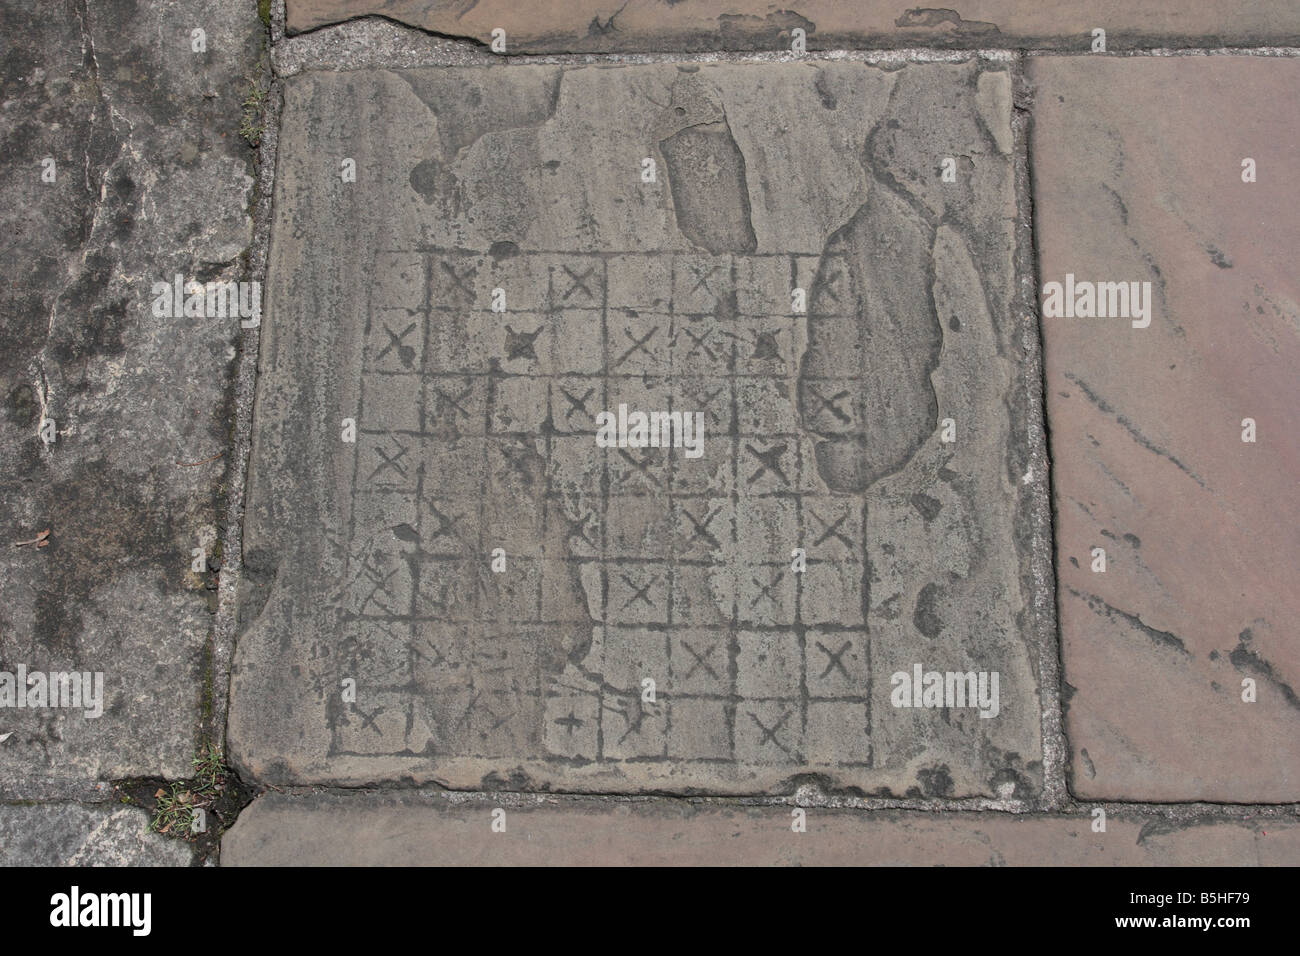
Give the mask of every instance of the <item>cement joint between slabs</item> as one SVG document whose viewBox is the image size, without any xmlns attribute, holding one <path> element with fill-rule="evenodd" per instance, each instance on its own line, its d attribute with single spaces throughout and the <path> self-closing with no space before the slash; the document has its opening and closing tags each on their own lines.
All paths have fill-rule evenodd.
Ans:
<svg viewBox="0 0 1300 956">
<path fill-rule="evenodd" d="M 334 72 L 367 69 L 399 69 L 442 66 L 647 64 L 658 63 L 731 63 L 856 62 L 885 67 L 917 63 L 952 63 L 980 59 L 990 62 L 1008 62 L 1023 56 L 1059 57 L 1089 56 L 1107 58 L 1210 56 L 1239 56 L 1273 58 L 1300 58 L 1300 47 L 1216 48 L 1167 48 L 1118 51 L 1096 54 L 1087 51 L 1029 50 L 1002 48 L 949 50 L 936 48 L 814 50 L 800 56 L 787 51 L 723 51 L 699 53 L 565 53 L 500 55 L 485 53 L 470 40 L 441 40 L 431 48 L 426 40 L 389 43 L 384 50 L 375 52 L 368 28 L 352 23 L 320 29 L 324 32 L 284 38 L 272 46 L 276 76 L 287 77 L 310 71 Z"/>
<path fill-rule="evenodd" d="M 700 53 L 526 53 L 492 54 L 482 40 L 440 34 L 374 15 L 320 27 L 291 37 L 285 33 L 285 0 L 273 0 L 270 38 L 275 74 L 286 77 L 308 70 L 341 71 L 370 68 L 406 68 L 424 66 L 488 65 L 494 63 L 530 63 L 554 65 L 607 63 L 734 62 L 857 61 L 879 65 L 930 62 L 960 62 L 975 58 L 1004 62 L 1027 56 L 1105 56 L 1110 57 L 1229 56 L 1300 57 L 1300 46 L 1267 46 L 1207 47 L 1194 37 L 1181 44 L 1176 36 L 1165 40 L 1173 46 L 1154 46 L 1092 54 L 1081 37 L 1079 49 L 1057 49 L 1033 46 L 955 49 L 923 46 L 896 48 L 860 47 L 810 51 L 799 56 L 789 51 L 719 51 Z"/>
</svg>

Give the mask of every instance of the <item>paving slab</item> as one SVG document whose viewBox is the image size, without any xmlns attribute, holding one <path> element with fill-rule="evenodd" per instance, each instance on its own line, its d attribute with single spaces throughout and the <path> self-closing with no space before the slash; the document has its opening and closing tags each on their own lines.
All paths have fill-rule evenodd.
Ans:
<svg viewBox="0 0 1300 956">
<path fill-rule="evenodd" d="M 204 651 L 210 635 L 220 486 L 226 458 L 184 468 L 223 452 L 230 432 L 229 390 L 240 320 L 156 316 L 153 283 L 242 278 L 240 256 L 249 244 L 250 152 L 239 140 L 241 77 L 257 63 L 263 29 L 249 3 L 225 0 L 179 6 L 108 2 L 57 6 L 0 3 L 3 91 L 0 95 L 0 256 L 7 266 L 0 292 L 0 765 L 0 795 L 24 798 L 96 791 L 98 781 L 131 776 L 186 776 L 200 730 Z M 102 694 L 89 708 L 54 707 L 48 694 L 29 697 L 44 707 L 17 709 L 14 682 L 41 674 L 23 693 L 33 695 L 47 674 L 85 673 Z M 213 560 L 207 572 L 191 573 L 192 550 L 202 546 Z M 195 29 L 203 31 L 203 52 L 195 52 Z"/>
<path fill-rule="evenodd" d="M 974 61 L 886 70 L 864 64 L 462 68 L 302 75 L 287 81 L 245 539 L 245 581 L 230 723 L 233 756 L 253 779 L 276 784 L 421 780 L 463 788 L 765 792 L 815 774 L 828 785 L 901 796 L 1029 798 L 1042 788 L 1037 652 L 1029 606 L 1025 466 L 1023 356 L 1010 315 L 1014 205 L 1009 76 L 1001 65 Z M 664 447 L 604 446 L 599 416 L 676 411 L 703 431 L 664 434 Z"/>
<path fill-rule="evenodd" d="M 1057 535 L 1058 594 L 1073 789 L 1085 796 L 1151 800 L 1294 801 L 1300 798 L 1300 648 L 1296 570 L 1300 565 L 1300 442 L 1293 416 L 1300 394 L 1300 282 L 1293 267 L 1300 231 L 1295 183 L 1300 175 L 1300 61 L 1225 57 L 1101 60 L 1046 57 L 1028 64 L 1036 92 L 1032 146 L 1041 282 L 1132 282 L 1150 309 L 1145 317 L 1043 317 Z M 1106 313 L 1123 312 L 1118 290 L 1107 294 Z M 1088 289 L 1079 284 L 1074 301 L 1084 304 Z M 1104 549 L 1104 572 L 1093 550 Z M 1256 181 L 1242 181 L 1253 164 Z"/>
<path fill-rule="evenodd" d="M 525 4 L 504 0 L 287 0 L 287 29 L 295 33 L 372 14 L 440 34 L 491 42 L 494 29 L 505 31 L 505 52 L 601 52 L 790 49 L 795 30 L 803 30 L 808 49 L 877 47 L 1046 48 L 1090 50 L 1095 27 L 1106 30 L 1107 50 L 1168 45 L 1172 41 L 1241 46 L 1295 43 L 1300 36 L 1300 10 L 1286 0 L 1250 0 L 1227 7 L 1202 0 L 1190 3 L 1173 0 L 1095 0 L 1088 4 L 1035 4 L 1009 0 L 968 0 L 958 9 L 914 7 L 880 0 L 846 3 L 836 0 L 801 0 L 800 4 L 739 0 L 538 0 Z"/>
<path fill-rule="evenodd" d="M 57 803 L 41 805 L 0 805 L 0 866 L 65 866 L 88 867 L 155 866 L 192 866 L 192 854 L 185 843 L 150 832 L 148 814 L 138 808 Z"/>
<path fill-rule="evenodd" d="M 222 866 L 618 866 L 918 865 L 923 866 L 1224 866 L 1293 865 L 1300 861 L 1300 822 L 1292 816 L 1260 816 L 1229 820 L 1190 816 L 1174 819 L 1134 810 L 1108 813 L 1104 832 L 1095 832 L 1092 812 L 1065 816 L 804 809 L 800 820 L 792 807 L 751 807 L 670 800 L 612 801 L 536 799 L 504 803 L 445 794 L 371 793 L 266 794 L 254 801 L 222 839 Z"/>
</svg>

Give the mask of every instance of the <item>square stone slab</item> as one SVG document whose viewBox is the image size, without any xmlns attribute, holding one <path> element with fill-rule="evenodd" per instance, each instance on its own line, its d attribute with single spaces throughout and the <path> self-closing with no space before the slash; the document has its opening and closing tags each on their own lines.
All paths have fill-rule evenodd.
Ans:
<svg viewBox="0 0 1300 956">
<path fill-rule="evenodd" d="M 1009 319 L 1014 213 L 1008 73 L 977 61 L 886 70 L 862 64 L 495 68 L 302 75 L 287 83 L 245 545 L 248 568 L 229 729 L 236 758 L 256 779 L 278 783 L 435 781 L 456 787 L 765 792 L 815 774 L 829 786 L 913 796 L 1030 796 L 1041 787 L 1040 715 L 1026 593 L 1027 557 L 1015 530 L 1025 504 L 1020 351 Z M 703 427 L 699 447 L 602 447 L 598 415 L 683 411 Z M 919 707 L 900 707 L 915 670 L 965 677 Z"/>
<path fill-rule="evenodd" d="M 1288 801 L 1300 800 L 1300 650 L 1295 623 L 1300 613 L 1296 576 L 1300 561 L 1300 437 L 1294 423 L 1300 392 L 1300 286 L 1294 265 L 1300 237 L 1296 184 L 1300 179 L 1300 62 L 1285 59 L 1201 57 L 1112 59 L 1044 58 L 1029 64 L 1037 89 L 1034 115 L 1035 205 L 1043 282 L 1142 282 L 1150 286 L 1151 310 L 1147 318 L 1043 318 L 1058 546 L 1059 601 L 1074 791 L 1083 796 L 1143 800 Z M 1093 570 L 1097 548 L 1105 550 L 1105 572 Z M 1255 701 L 1243 701 L 1243 680 L 1254 684 Z M 1245 160 L 1254 165 L 1256 182 L 1243 182 Z"/>
<path fill-rule="evenodd" d="M 237 136 L 243 92 L 236 79 L 256 68 L 265 30 L 244 0 L 213 0 L 202 4 L 85 4 L 69 8 L 7 2 L 0 7 L 3 99 L 0 121 L 0 260 L 7 264 L 0 286 L 0 657 L 0 799 L 98 799 L 105 781 L 134 777 L 185 778 L 208 721 L 217 579 L 219 527 L 224 521 L 235 362 L 243 332 L 238 318 L 158 317 L 153 285 L 175 281 L 246 281 L 243 258 L 251 239 L 252 153 Z M 192 54 L 189 37 L 194 29 L 205 29 L 207 53 Z M 206 568 L 196 572 L 192 552 L 205 550 Z M 63 706 L 88 696 L 99 700 L 88 707 Z"/>
</svg>

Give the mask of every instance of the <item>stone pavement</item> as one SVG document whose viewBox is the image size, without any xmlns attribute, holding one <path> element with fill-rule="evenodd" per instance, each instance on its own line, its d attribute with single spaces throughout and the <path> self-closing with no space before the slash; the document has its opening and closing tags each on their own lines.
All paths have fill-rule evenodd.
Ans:
<svg viewBox="0 0 1300 956">
<path fill-rule="evenodd" d="M 209 0 L 144 11 L 130 4 L 73 4 L 54 17 L 4 3 L 5 261 L 29 263 L 1 291 L 4 563 L 0 597 L 0 859 L 7 863 L 404 863 L 1293 864 L 1300 861 L 1300 652 L 1295 631 L 1298 303 L 1296 201 L 1300 20 L 1292 4 L 1097 3 L 1086 14 L 993 1 L 955 11 L 811 2 L 796 10 L 754 3 L 427 4 L 272 3 Z M 211 830 L 188 843 L 146 831 L 174 793 L 206 794 L 199 748 L 223 747 L 237 778 L 219 774 Z M 259 316 L 159 308 L 159 289 L 180 282 L 246 282 Z M 12 693 L 18 674 L 101 674 L 103 715 Z"/>
</svg>

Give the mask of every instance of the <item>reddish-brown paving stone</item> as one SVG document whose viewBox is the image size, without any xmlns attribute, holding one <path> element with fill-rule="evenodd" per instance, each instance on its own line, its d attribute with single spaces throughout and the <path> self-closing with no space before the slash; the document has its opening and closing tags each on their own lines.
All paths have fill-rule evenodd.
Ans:
<svg viewBox="0 0 1300 956">
<path fill-rule="evenodd" d="M 485 0 L 287 0 L 287 27 L 295 33 L 373 13 L 441 34 L 490 41 L 494 28 L 506 31 L 506 52 L 675 51 L 758 49 L 790 49 L 794 29 L 804 29 L 808 48 L 940 46 L 967 48 L 1016 46 L 1088 50 L 1094 27 L 1106 30 L 1107 49 L 1159 46 L 1173 39 L 1208 45 L 1294 44 L 1300 36 L 1300 8 L 1287 0 L 1248 0 L 1228 6 L 1202 1 L 1189 3 L 1170 0 L 1095 0 L 1088 4 L 1032 4 L 1017 0 L 972 0 L 960 9 L 909 7 L 903 2 L 806 0 L 796 5 L 752 0 L 694 0 L 690 4 L 663 0 Z"/>
<path fill-rule="evenodd" d="M 1300 242 L 1300 61 L 1236 57 L 1125 58 L 1046 57 L 1028 64 L 1036 92 L 1032 149 L 1041 282 L 1139 280 L 1152 283 L 1150 327 L 1137 329 L 1125 318 L 1043 318 L 1057 538 L 1058 593 L 1073 790 L 1084 797 L 1252 802 L 1300 800 L 1300 641 L 1297 637 L 1300 553 L 1300 439 L 1295 416 L 1300 390 L 1300 283 L 1294 265 Z M 1092 572 L 1092 548 L 1105 549 L 1107 570 Z M 1257 702 L 1242 702 L 1243 678 L 1257 684 Z M 1245 158 L 1255 160 L 1258 182 L 1242 182 Z M 1242 442 L 1245 418 L 1256 421 L 1257 442 Z"/>
<path fill-rule="evenodd" d="M 1022 816 L 1003 814 L 805 810 L 805 832 L 794 832 L 792 810 L 786 807 L 729 807 L 681 802 L 537 801 L 523 807 L 501 807 L 489 800 L 436 794 L 325 793 L 295 796 L 268 793 L 249 807 L 223 839 L 222 865 L 1094 865 L 1293 865 L 1300 860 L 1300 822 L 1290 818 L 1174 822 L 1148 813 L 1111 813 L 1104 832 L 1093 832 L 1093 816 Z M 504 832 L 493 832 L 493 820 L 504 821 Z"/>
</svg>

